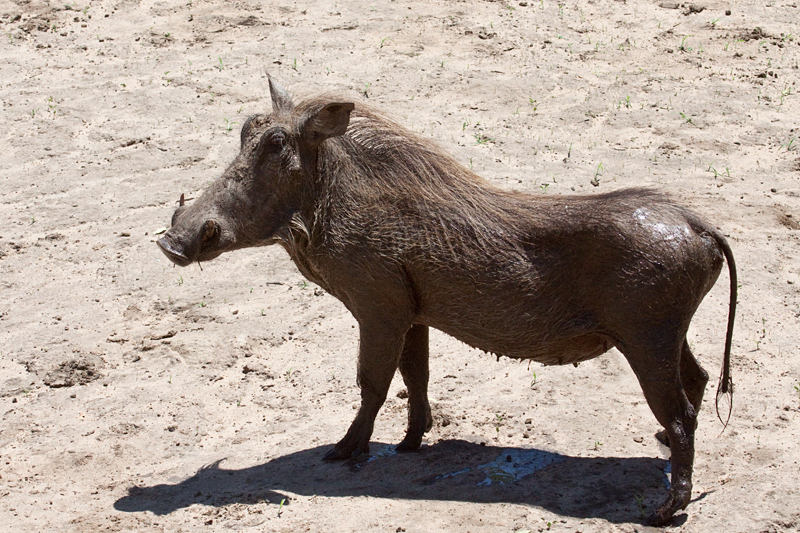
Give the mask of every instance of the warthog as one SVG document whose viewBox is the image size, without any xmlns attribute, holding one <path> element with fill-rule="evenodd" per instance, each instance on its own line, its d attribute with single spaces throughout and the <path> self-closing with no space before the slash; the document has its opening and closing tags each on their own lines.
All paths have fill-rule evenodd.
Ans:
<svg viewBox="0 0 800 533">
<path fill-rule="evenodd" d="M 730 271 L 731 293 L 724 362 L 717 394 L 733 393 L 729 365 L 736 296 L 736 275 L 733 256 L 723 236 L 697 215 L 650 190 L 634 189 L 589 196 L 532 195 L 501 190 L 469 171 L 431 143 L 367 107 L 328 96 L 312 98 L 295 105 L 288 93 L 270 78 L 272 113 L 250 117 L 242 126 L 240 152 L 228 169 L 193 203 L 177 207 L 170 228 L 157 244 L 170 260 L 181 266 L 214 259 L 225 251 L 281 243 L 303 275 L 340 300 L 358 320 L 360 337 L 357 379 L 361 392 L 361 407 L 347 433 L 324 458 L 347 459 L 367 452 L 374 422 L 398 367 L 408 390 L 408 427 L 397 451 L 415 451 L 432 422 L 427 392 L 429 376 L 429 328 L 434 327 L 483 351 L 549 364 L 579 363 L 616 347 L 628 360 L 671 449 L 672 482 L 668 498 L 649 519 L 652 524 L 664 524 L 690 501 L 696 422 L 708 376 L 692 354 L 686 336 L 692 316 L 717 279 L 725 259 Z"/>
</svg>

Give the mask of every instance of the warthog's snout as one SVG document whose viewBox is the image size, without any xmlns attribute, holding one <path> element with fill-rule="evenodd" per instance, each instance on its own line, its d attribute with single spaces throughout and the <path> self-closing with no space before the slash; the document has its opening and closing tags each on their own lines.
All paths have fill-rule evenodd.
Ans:
<svg viewBox="0 0 800 533">
<path fill-rule="evenodd" d="M 158 239 L 157 243 L 162 252 L 174 263 L 180 266 L 186 266 L 195 261 L 206 260 L 216 257 L 220 253 L 214 249 L 219 243 L 221 231 L 220 225 L 215 220 L 207 219 L 195 229 L 187 230 L 181 226 L 170 228 L 165 235 Z"/>
</svg>

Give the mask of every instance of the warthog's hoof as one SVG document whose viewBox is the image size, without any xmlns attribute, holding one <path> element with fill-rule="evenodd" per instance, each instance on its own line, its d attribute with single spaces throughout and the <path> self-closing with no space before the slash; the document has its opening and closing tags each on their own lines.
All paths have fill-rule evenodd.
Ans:
<svg viewBox="0 0 800 533">
<path fill-rule="evenodd" d="M 661 430 L 655 433 L 655 438 L 662 444 L 668 447 L 670 446 L 669 436 L 668 435 L 666 431 L 667 430 Z"/>
<path fill-rule="evenodd" d="M 423 436 L 426 432 L 430 431 L 433 425 L 433 421 L 431 413 L 430 406 L 426 404 L 424 414 L 424 420 L 421 424 L 419 419 L 415 420 L 410 423 L 405 436 L 403 440 L 396 446 L 395 451 L 400 453 L 417 451 L 421 445 Z"/>
<path fill-rule="evenodd" d="M 349 454 L 345 455 L 340 451 L 334 448 L 328 452 L 324 455 L 323 460 L 330 461 L 349 459 Z"/>
<path fill-rule="evenodd" d="M 396 446 L 395 451 L 399 453 L 413 452 L 419 449 L 421 442 L 421 438 L 410 438 L 408 435 Z"/>
<path fill-rule="evenodd" d="M 369 455 L 369 449 L 368 445 L 362 449 L 357 447 L 351 450 L 345 449 L 337 444 L 332 450 L 325 454 L 323 460 L 327 461 L 346 460 L 357 460 Z"/>
<path fill-rule="evenodd" d="M 647 518 L 647 524 L 651 526 L 660 527 L 667 525 L 670 521 L 675 513 L 680 510 L 685 509 L 690 501 L 691 497 L 690 492 L 672 490 L 664 503 L 652 514 Z"/>
</svg>

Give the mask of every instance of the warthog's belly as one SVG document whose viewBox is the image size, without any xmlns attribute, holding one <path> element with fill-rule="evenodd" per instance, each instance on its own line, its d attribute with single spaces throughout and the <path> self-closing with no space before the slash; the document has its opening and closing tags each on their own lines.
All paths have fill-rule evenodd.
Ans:
<svg viewBox="0 0 800 533">
<path fill-rule="evenodd" d="M 424 321 L 429 325 L 446 333 L 473 347 L 495 355 L 521 359 L 530 359 L 548 365 L 558 365 L 576 363 L 597 357 L 616 345 L 610 336 L 598 331 L 580 332 L 573 327 L 560 330 L 531 326 L 526 328 L 523 319 L 508 323 L 505 327 L 485 328 L 470 322 L 467 317 L 462 317 L 467 319 L 457 323 L 444 323 L 439 320 Z"/>
</svg>

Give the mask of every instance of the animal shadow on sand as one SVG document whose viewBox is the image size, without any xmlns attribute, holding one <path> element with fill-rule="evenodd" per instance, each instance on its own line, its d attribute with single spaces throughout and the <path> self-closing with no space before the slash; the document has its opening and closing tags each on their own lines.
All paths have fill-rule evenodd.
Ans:
<svg viewBox="0 0 800 533">
<path fill-rule="evenodd" d="M 199 469 L 196 474 L 179 483 L 131 487 L 128 494 L 115 502 L 115 509 L 125 512 L 149 511 L 157 515 L 166 515 L 195 503 L 220 507 L 235 503 L 252 504 L 263 501 L 290 506 L 292 497 L 280 491 L 307 496 L 318 495 L 327 497 L 360 496 L 393 499 L 454 501 L 484 503 L 514 503 L 536 506 L 558 515 L 579 518 L 602 518 L 614 523 L 639 522 L 653 510 L 666 495 L 663 459 L 639 457 L 573 457 L 531 448 L 505 448 L 455 440 L 444 440 L 430 446 L 423 446 L 417 453 L 395 454 L 391 446 L 372 442 L 370 459 L 357 462 L 326 462 L 321 459 L 330 446 L 315 447 L 275 458 L 263 464 L 241 469 L 220 468 L 223 459 Z M 685 514 L 672 519 L 671 525 L 678 525 L 687 519 Z"/>
</svg>

